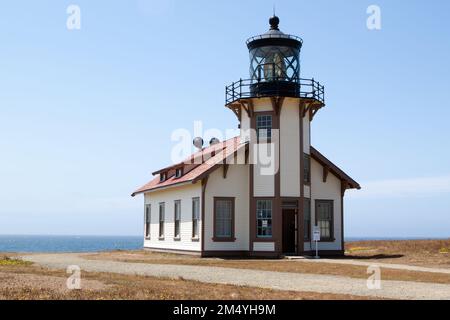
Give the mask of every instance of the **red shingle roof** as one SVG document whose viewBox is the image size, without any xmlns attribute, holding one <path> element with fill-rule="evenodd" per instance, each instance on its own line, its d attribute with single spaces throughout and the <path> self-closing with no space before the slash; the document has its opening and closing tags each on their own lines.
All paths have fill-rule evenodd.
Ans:
<svg viewBox="0 0 450 320">
<path fill-rule="evenodd" d="M 246 144 L 240 144 L 240 137 L 238 136 L 215 145 L 207 147 L 193 154 L 182 162 L 154 172 L 153 174 L 158 176 L 137 190 L 132 194 L 133 198 L 137 194 L 157 189 L 190 182 L 195 183 L 203 177 L 219 166 L 225 163 L 228 158 L 233 155 L 239 150 L 245 148 Z M 183 168 L 184 174 L 179 178 L 174 177 L 176 168 Z M 160 176 L 158 175 L 162 172 L 168 172 L 167 179 L 164 181 L 160 181 Z"/>
</svg>

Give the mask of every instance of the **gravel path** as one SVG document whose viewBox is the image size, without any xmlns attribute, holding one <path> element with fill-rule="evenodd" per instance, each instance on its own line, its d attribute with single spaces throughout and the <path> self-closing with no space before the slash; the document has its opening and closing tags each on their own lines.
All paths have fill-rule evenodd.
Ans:
<svg viewBox="0 0 450 320">
<path fill-rule="evenodd" d="M 412 271 L 432 273 L 450 274 L 450 269 L 440 268 L 435 268 L 415 266 L 400 264 L 381 263 L 353 260 L 326 259 L 315 260 L 313 259 L 298 259 L 298 262 L 315 263 L 323 263 L 340 264 L 362 266 L 370 266 L 375 265 L 381 268 L 391 269 Z"/>
<path fill-rule="evenodd" d="M 401 299 L 443 299 L 450 300 L 450 285 L 386 280 L 382 281 L 382 290 L 368 290 L 366 280 L 340 276 L 319 275 L 253 270 L 249 270 L 215 267 L 179 265 L 164 265 L 97 260 L 85 260 L 81 254 L 42 254 L 24 256 L 21 258 L 54 269 L 64 269 L 69 265 L 78 265 L 82 270 L 90 272 L 107 272 L 160 277 L 177 278 L 181 277 L 187 280 L 192 280 L 209 283 L 216 283 L 294 291 L 309 292 L 344 294 L 382 298 Z"/>
</svg>

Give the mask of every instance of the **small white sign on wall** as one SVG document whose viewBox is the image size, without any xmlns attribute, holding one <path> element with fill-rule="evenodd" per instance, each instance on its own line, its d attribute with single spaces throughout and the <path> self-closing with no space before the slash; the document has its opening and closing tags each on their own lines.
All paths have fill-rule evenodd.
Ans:
<svg viewBox="0 0 450 320">
<path fill-rule="evenodd" d="M 313 229 L 313 241 L 320 241 L 321 237 L 320 231 L 320 227 L 316 226 L 314 226 Z"/>
</svg>

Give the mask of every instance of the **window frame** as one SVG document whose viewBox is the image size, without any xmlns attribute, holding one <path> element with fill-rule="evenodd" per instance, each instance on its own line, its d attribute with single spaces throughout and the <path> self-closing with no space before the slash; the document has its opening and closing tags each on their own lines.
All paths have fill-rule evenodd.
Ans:
<svg viewBox="0 0 450 320">
<path fill-rule="evenodd" d="M 200 197 L 195 197 L 193 198 L 192 199 L 192 240 L 197 240 L 199 239 L 200 229 L 199 225 L 200 217 Z M 197 203 L 198 213 L 196 217 L 195 208 L 195 203 Z M 195 225 L 196 227 L 193 226 Z"/>
<path fill-rule="evenodd" d="M 161 172 L 160 175 L 160 182 L 163 182 L 167 180 L 167 172 Z"/>
<path fill-rule="evenodd" d="M 181 208 L 181 200 L 175 200 L 174 203 L 174 240 L 180 240 L 181 238 L 181 213 L 182 215 Z M 177 213 L 179 213 L 179 216 L 177 220 L 177 217 Z M 178 210 L 180 212 L 177 212 L 177 208 Z M 178 230 L 178 235 L 177 233 Z"/>
<path fill-rule="evenodd" d="M 303 156 L 303 181 L 304 185 L 310 185 L 311 183 L 311 155 L 304 153 Z"/>
<path fill-rule="evenodd" d="M 273 217 L 274 211 L 274 199 L 272 198 L 257 198 L 255 201 L 255 228 L 256 230 L 255 235 L 257 240 L 258 238 L 258 241 L 268 241 L 273 239 L 274 230 L 273 227 L 273 221 L 274 215 Z M 271 219 L 270 217 L 271 223 L 271 234 L 270 236 L 258 235 L 258 220 L 259 222 L 258 213 L 258 201 L 270 201 L 271 203 Z"/>
<path fill-rule="evenodd" d="M 151 204 L 145 204 L 144 224 L 144 236 L 146 240 L 150 240 L 151 238 Z"/>
<path fill-rule="evenodd" d="M 160 202 L 159 205 L 159 240 L 164 240 L 165 236 L 165 202 Z"/>
<path fill-rule="evenodd" d="M 326 203 L 331 204 L 331 220 L 326 220 L 331 222 L 330 223 L 330 236 L 328 237 L 323 237 L 321 231 L 321 242 L 333 242 L 335 241 L 334 232 L 334 219 L 335 221 L 334 214 L 334 200 L 322 199 L 316 199 L 315 202 L 315 226 L 319 226 L 318 213 L 318 207 L 320 203 Z"/>
<path fill-rule="evenodd" d="M 214 197 L 213 200 L 213 236 L 212 240 L 215 242 L 233 242 L 236 240 L 235 235 L 235 197 Z M 217 209 L 216 211 L 217 206 L 216 206 L 218 201 L 231 201 L 231 235 L 227 237 L 221 237 L 216 235 Z"/>
<path fill-rule="evenodd" d="M 304 242 L 310 242 L 311 240 L 311 236 L 312 212 L 312 208 L 311 204 L 312 202 L 310 198 L 304 198 L 303 205 L 303 214 L 304 234 Z M 308 206 L 309 214 L 309 219 L 307 220 L 305 220 L 306 217 L 305 210 Z M 306 206 L 306 204 L 307 203 L 310 205 Z M 308 221 L 306 224 L 305 221 Z M 307 235 L 306 233 L 307 230 Z"/>
<path fill-rule="evenodd" d="M 259 143 L 271 143 L 272 139 L 272 132 L 274 128 L 274 116 L 272 112 L 258 112 L 255 117 L 255 126 L 257 141 Z M 258 126 L 258 118 L 260 117 L 270 117 L 271 120 L 270 135 L 269 137 L 260 137 L 259 131 L 260 129 Z M 267 130 L 269 128 L 263 128 Z"/>
<path fill-rule="evenodd" d="M 175 170 L 175 178 L 177 178 L 177 179 L 182 177 L 184 173 L 183 170 L 183 168 L 181 167 L 176 169 Z"/>
</svg>

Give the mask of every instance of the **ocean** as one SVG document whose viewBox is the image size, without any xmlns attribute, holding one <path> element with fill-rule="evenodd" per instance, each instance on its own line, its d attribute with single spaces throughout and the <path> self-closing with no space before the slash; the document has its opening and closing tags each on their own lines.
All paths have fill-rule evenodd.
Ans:
<svg viewBox="0 0 450 320">
<path fill-rule="evenodd" d="M 139 236 L 47 236 L 25 235 L 0 235 L 0 252 L 22 252 L 27 253 L 40 252 L 44 253 L 59 252 L 93 252 L 117 250 L 134 250 L 143 248 L 143 237 Z M 413 237 L 409 238 L 393 237 L 348 237 L 345 242 L 351 242 L 367 240 L 409 240 L 432 239 L 428 238 Z"/>
<path fill-rule="evenodd" d="M 143 246 L 143 237 L 137 236 L 47 236 L 25 235 L 0 235 L 0 252 L 22 252 L 26 253 L 41 252 L 92 252 L 116 250 L 128 250 L 141 249 Z"/>
</svg>

